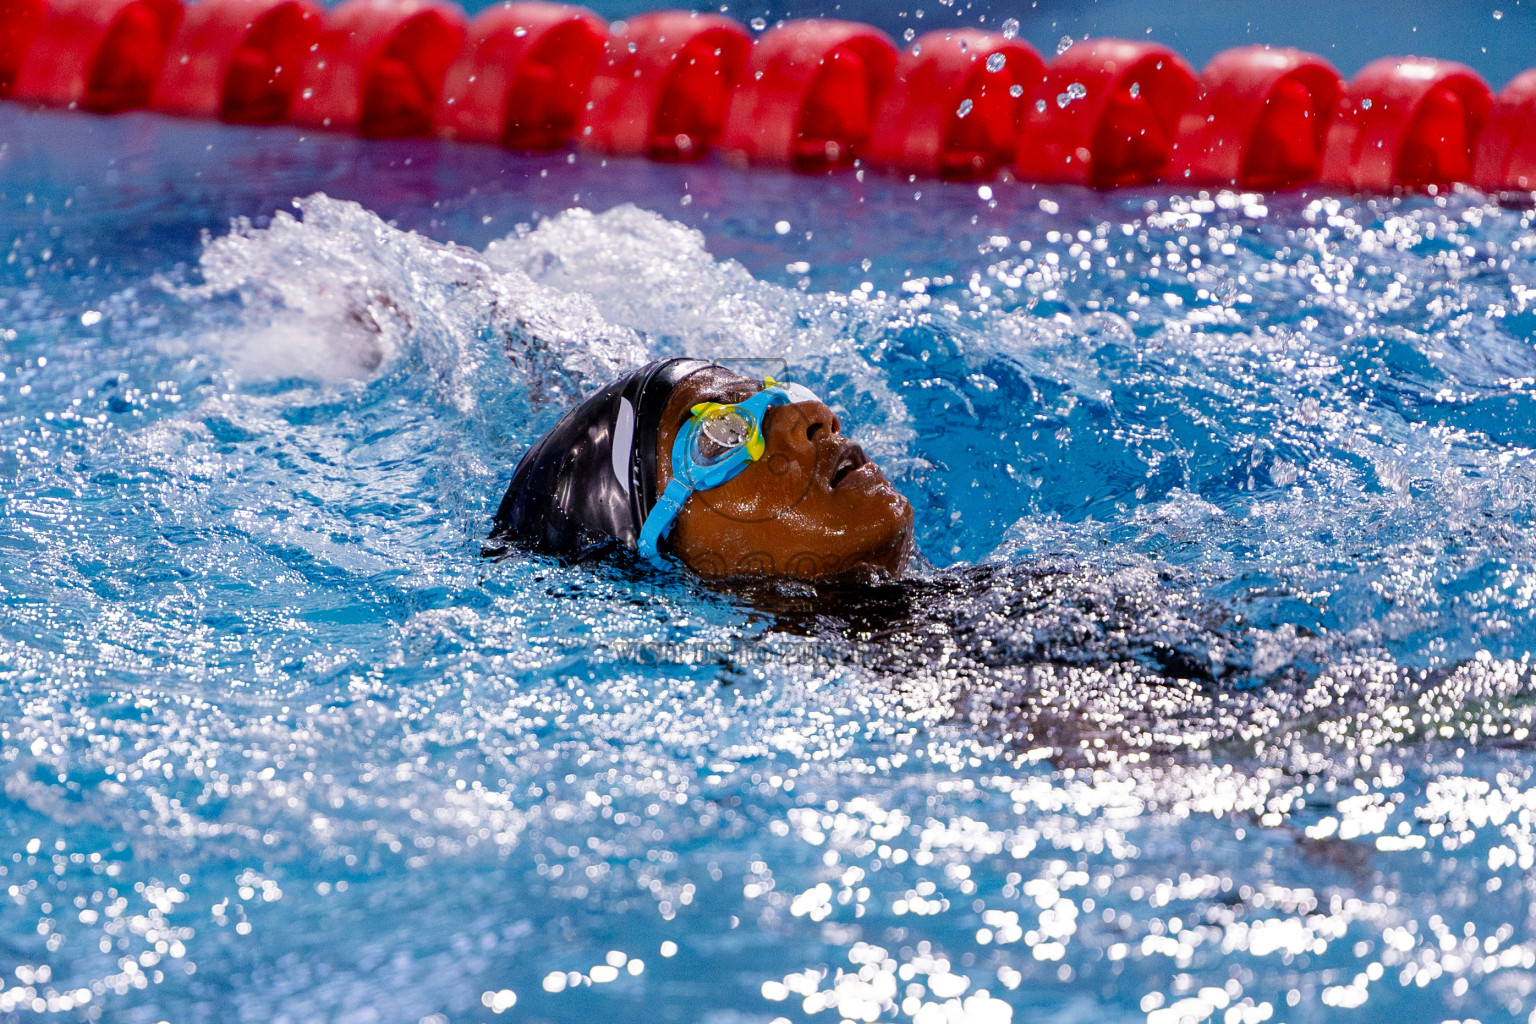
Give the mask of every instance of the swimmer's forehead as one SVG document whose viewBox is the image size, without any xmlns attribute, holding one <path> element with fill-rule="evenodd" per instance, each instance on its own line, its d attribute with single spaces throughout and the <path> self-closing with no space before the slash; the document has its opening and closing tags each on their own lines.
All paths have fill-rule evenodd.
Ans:
<svg viewBox="0 0 1536 1024">
<path fill-rule="evenodd" d="M 749 377 L 722 367 L 710 367 L 689 376 L 683 383 L 684 389 L 688 391 L 690 402 L 709 401 L 728 403 L 744 401 L 762 390 L 765 385 L 761 379 Z"/>
<path fill-rule="evenodd" d="M 691 401 L 712 401 L 724 404 L 731 404 L 743 402 L 764 390 L 767 385 L 763 379 L 744 375 L 724 368 L 712 367 L 689 378 L 687 383 L 694 384 Z M 791 390 L 792 398 L 796 401 L 815 401 L 815 393 L 797 385 L 779 382 Z"/>
</svg>

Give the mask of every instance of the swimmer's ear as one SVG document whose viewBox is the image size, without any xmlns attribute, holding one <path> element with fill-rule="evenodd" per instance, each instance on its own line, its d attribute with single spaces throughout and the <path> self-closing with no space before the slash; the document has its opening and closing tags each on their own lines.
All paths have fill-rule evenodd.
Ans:
<svg viewBox="0 0 1536 1024">
<path fill-rule="evenodd" d="M 556 556 L 556 560 L 563 565 L 573 565 L 598 561 L 619 550 L 627 550 L 610 538 L 587 545 L 575 553 L 567 556 Z M 499 536 L 492 536 L 482 547 L 480 557 L 498 562 L 516 553 L 530 553 Z"/>
<path fill-rule="evenodd" d="M 505 543 L 494 543 L 500 538 L 492 537 L 483 545 L 480 554 L 481 558 L 499 562 L 512 552 L 510 545 Z"/>
<path fill-rule="evenodd" d="M 567 560 L 566 564 L 581 564 L 601 560 L 618 551 L 627 549 L 612 539 L 605 539 L 585 546 Z"/>
</svg>

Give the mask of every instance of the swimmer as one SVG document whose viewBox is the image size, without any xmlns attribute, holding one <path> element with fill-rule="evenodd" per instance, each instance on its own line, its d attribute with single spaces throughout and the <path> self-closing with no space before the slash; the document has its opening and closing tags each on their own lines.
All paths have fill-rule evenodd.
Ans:
<svg viewBox="0 0 1536 1024">
<path fill-rule="evenodd" d="M 900 576 L 913 552 L 913 510 L 857 444 L 842 434 L 837 416 L 809 390 L 796 384 L 751 378 L 699 359 L 654 361 L 612 383 L 570 411 L 522 457 L 498 511 L 491 540 L 561 557 L 581 558 L 617 545 L 661 566 L 674 559 L 705 577 L 754 576 L 821 580 L 852 576 L 873 579 Z"/>
</svg>

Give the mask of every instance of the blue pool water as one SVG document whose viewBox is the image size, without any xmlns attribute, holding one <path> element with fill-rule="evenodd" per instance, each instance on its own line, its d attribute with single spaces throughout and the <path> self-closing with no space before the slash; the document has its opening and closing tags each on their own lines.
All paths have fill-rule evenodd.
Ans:
<svg viewBox="0 0 1536 1024">
<path fill-rule="evenodd" d="M 1532 780 L 1536 469 L 1536 235 L 1529 210 L 1466 193 L 1394 199 L 1086 191 L 792 176 L 222 129 L 136 115 L 112 120 L 0 110 L 0 524 L 0 1019 L 138 1021 L 1143 1022 L 1528 1020 L 1536 1009 L 1536 780 Z M 825 395 L 914 503 L 923 562 L 902 585 L 868 591 L 703 587 L 679 573 L 479 555 L 493 510 L 517 457 L 574 396 L 647 357 L 684 352 L 777 367 Z"/>
</svg>

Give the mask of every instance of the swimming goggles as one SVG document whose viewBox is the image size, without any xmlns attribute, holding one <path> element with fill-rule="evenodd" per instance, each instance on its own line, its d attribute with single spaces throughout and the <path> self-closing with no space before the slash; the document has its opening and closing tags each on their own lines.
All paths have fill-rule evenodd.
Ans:
<svg viewBox="0 0 1536 1024">
<path fill-rule="evenodd" d="M 729 404 L 706 402 L 693 405 L 690 418 L 677 435 L 672 448 L 672 479 L 643 523 L 637 547 L 642 557 L 661 563 L 658 546 L 669 534 L 688 497 L 696 490 L 707 490 L 724 484 L 764 456 L 766 445 L 761 426 L 769 407 L 819 400 L 815 394 L 801 385 L 780 383 L 765 377 L 765 389 L 741 403 Z"/>
</svg>

